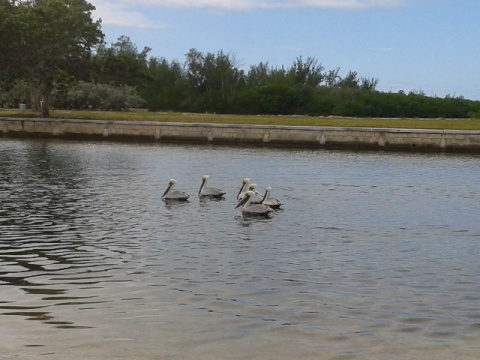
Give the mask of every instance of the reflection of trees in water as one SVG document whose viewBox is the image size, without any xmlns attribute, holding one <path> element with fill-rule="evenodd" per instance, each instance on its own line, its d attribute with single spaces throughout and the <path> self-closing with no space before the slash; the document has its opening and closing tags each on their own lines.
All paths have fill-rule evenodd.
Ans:
<svg viewBox="0 0 480 360">
<path fill-rule="evenodd" d="M 85 258 L 91 257 L 91 251 L 86 251 L 84 247 L 86 243 L 79 225 L 79 219 L 85 211 L 81 202 L 83 197 L 77 188 L 85 186 L 84 179 L 80 174 L 82 170 L 79 160 L 72 151 L 62 152 L 58 149 L 52 149 L 51 143 L 44 141 L 28 141 L 7 152 L 0 147 L 0 283 L 20 288 L 27 294 L 40 298 L 41 302 L 35 301 L 35 306 L 16 306 L 0 301 L 1 315 L 21 315 L 33 320 L 39 320 L 60 326 L 74 326 L 68 322 L 55 322 L 49 311 L 40 311 L 41 308 L 47 308 L 59 302 L 84 301 L 82 297 L 67 296 L 68 288 L 82 283 L 94 283 L 100 280 L 88 280 L 95 275 L 86 275 L 75 284 L 74 275 L 65 276 L 65 274 L 81 274 L 84 267 L 92 268 L 92 263 L 85 263 Z"/>
<path fill-rule="evenodd" d="M 43 141 L 28 141 L 22 148 L 11 151 L 1 151 L 2 159 L 0 163 L 0 181 L 4 195 L 2 196 L 4 205 L 13 204 L 13 210 L 21 209 L 26 211 L 26 216 L 31 213 L 40 214 L 46 214 L 55 218 L 62 219 L 68 218 L 64 205 L 58 206 L 66 203 L 73 204 L 79 199 L 75 196 L 75 190 L 83 179 L 79 174 L 81 170 L 80 163 L 74 152 L 68 152 L 52 151 L 50 143 Z"/>
<path fill-rule="evenodd" d="M 75 190 L 78 186 L 78 182 L 81 178 L 77 176 L 79 169 L 76 163 L 74 153 L 70 152 L 61 154 L 57 151 L 50 151 L 48 142 L 40 141 L 36 142 L 27 142 L 28 146 L 24 147 L 20 154 L 16 153 L 1 154 L 6 156 L 7 161 L 0 161 L 0 183 L 6 184 L 2 201 L 3 218 L 9 219 L 3 222 L 3 226 L 8 226 L 7 232 L 14 233 L 16 237 L 25 238 L 31 238 L 37 234 L 54 240 L 56 235 L 66 230 L 75 231 L 75 215 L 78 211 L 77 204 L 80 199 L 79 194 Z"/>
</svg>

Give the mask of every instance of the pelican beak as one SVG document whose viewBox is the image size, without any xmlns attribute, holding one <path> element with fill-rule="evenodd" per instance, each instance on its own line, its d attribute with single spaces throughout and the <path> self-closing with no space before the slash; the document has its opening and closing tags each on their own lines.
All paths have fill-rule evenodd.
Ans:
<svg viewBox="0 0 480 360">
<path fill-rule="evenodd" d="M 249 197 L 250 196 L 246 196 L 236 205 L 235 209 L 236 209 L 242 206 L 248 201 Z"/>
<path fill-rule="evenodd" d="M 198 195 L 200 195 L 205 184 L 207 179 L 204 177 L 203 179 L 202 177 L 202 182 L 200 188 L 198 192 Z"/>
<path fill-rule="evenodd" d="M 238 199 L 240 195 L 245 189 L 247 185 L 250 180 L 249 178 L 244 178 L 242 181 L 242 185 L 237 195 L 237 199 Z"/>
<path fill-rule="evenodd" d="M 163 198 L 169 191 L 171 188 L 173 184 L 171 183 L 170 182 L 167 188 L 161 197 Z"/>
<path fill-rule="evenodd" d="M 266 190 L 261 202 L 263 205 L 263 203 L 266 199 L 268 194 L 268 190 Z"/>
</svg>

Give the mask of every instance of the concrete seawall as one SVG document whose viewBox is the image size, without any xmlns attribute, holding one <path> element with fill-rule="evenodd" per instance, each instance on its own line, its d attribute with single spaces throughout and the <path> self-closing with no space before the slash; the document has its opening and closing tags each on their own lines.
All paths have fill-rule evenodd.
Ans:
<svg viewBox="0 0 480 360">
<path fill-rule="evenodd" d="M 151 122 L 82 120 L 70 119 L 16 118 L 0 118 L 0 131 L 4 137 L 47 137 L 71 139 L 97 139 L 117 141 L 185 142 L 220 144 L 244 144 L 277 147 L 337 148 L 397 150 L 480 153 L 480 131 L 434 130 L 418 130 L 400 129 L 288 126 L 251 125 L 196 123 L 173 123 Z"/>
</svg>

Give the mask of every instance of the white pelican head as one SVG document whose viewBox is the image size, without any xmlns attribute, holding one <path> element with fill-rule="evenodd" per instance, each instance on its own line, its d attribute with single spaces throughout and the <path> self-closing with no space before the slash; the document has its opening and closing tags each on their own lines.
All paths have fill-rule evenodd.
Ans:
<svg viewBox="0 0 480 360">
<path fill-rule="evenodd" d="M 166 190 L 165 191 L 162 196 L 162 198 L 172 190 L 176 183 L 176 180 L 174 179 L 170 179 L 169 183 Z"/>
</svg>

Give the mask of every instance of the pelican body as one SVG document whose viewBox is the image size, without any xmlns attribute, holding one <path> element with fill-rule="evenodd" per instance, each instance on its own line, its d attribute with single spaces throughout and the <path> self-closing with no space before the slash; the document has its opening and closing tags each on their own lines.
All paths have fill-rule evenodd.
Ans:
<svg viewBox="0 0 480 360">
<path fill-rule="evenodd" d="M 271 187 L 267 187 L 265 193 L 261 202 L 261 204 L 267 205 L 273 209 L 279 209 L 283 203 L 282 201 L 276 198 L 274 198 L 270 197 Z"/>
<path fill-rule="evenodd" d="M 253 192 L 253 196 L 251 198 L 251 203 L 254 204 L 261 204 L 264 198 L 261 194 L 256 191 L 256 185 L 257 184 L 253 183 L 248 186 L 248 191 L 252 191 Z"/>
<path fill-rule="evenodd" d="M 165 200 L 186 201 L 190 196 L 190 195 L 182 191 L 178 190 L 174 190 L 174 187 L 176 183 L 176 179 L 171 179 L 169 182 L 168 186 L 163 195 L 162 194 L 162 199 Z"/>
<path fill-rule="evenodd" d="M 199 197 L 206 197 L 218 199 L 223 197 L 226 193 L 225 191 L 221 190 L 222 189 L 208 187 L 206 186 L 208 181 L 209 177 L 207 174 L 202 177 L 202 181 L 198 194 Z"/>
<path fill-rule="evenodd" d="M 242 214 L 245 216 L 266 216 L 273 211 L 269 206 L 262 204 L 252 204 L 252 199 L 255 194 L 254 192 L 249 190 L 246 193 L 244 198 L 239 202 L 235 208 L 242 207 Z"/>
</svg>

